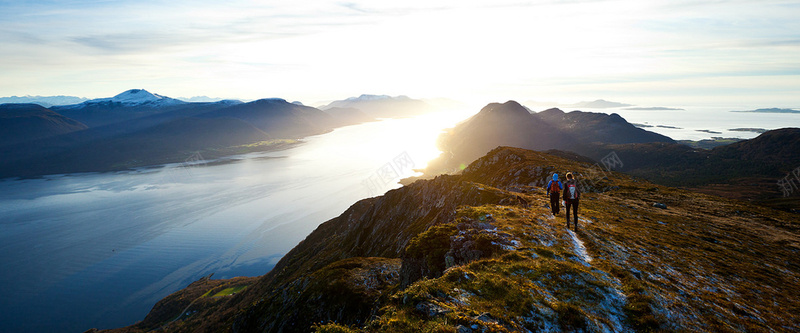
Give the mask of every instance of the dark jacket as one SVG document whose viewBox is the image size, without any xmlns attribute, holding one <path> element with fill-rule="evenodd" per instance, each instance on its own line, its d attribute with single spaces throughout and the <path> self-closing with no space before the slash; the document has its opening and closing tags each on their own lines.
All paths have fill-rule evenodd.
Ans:
<svg viewBox="0 0 800 333">
<path fill-rule="evenodd" d="M 564 183 L 564 187 L 563 194 L 562 196 L 564 200 L 572 200 L 570 199 L 569 198 L 570 194 L 569 193 L 569 186 L 572 184 L 576 185 L 575 186 L 575 191 L 576 191 L 574 200 L 576 200 L 580 199 L 580 194 L 581 192 L 580 187 L 578 183 L 575 179 L 569 179 Z"/>
</svg>

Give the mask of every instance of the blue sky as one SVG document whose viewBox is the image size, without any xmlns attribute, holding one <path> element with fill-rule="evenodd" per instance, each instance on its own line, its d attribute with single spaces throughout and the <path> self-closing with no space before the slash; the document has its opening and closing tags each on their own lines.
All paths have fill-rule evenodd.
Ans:
<svg viewBox="0 0 800 333">
<path fill-rule="evenodd" d="M 4 18 L 0 30 L 0 96 L 23 95 L 72 95 L 91 98 L 112 96 L 129 88 L 143 88 L 162 95 L 189 97 L 199 95 L 229 98 L 281 97 L 310 104 L 367 93 L 427 97 L 444 97 L 481 103 L 508 99 L 571 102 L 602 98 L 640 105 L 657 106 L 707 105 L 800 108 L 800 1 L 580 1 L 319 1 L 0 1 L 0 14 Z"/>
</svg>

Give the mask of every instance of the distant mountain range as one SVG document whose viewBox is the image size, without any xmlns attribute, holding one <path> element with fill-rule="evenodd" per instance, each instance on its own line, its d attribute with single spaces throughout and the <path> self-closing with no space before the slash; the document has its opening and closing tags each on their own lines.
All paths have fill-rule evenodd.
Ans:
<svg viewBox="0 0 800 333">
<path fill-rule="evenodd" d="M 524 104 L 530 106 L 558 107 L 565 108 L 586 108 L 595 109 L 616 108 L 629 107 L 634 105 L 624 103 L 608 101 L 601 99 L 591 101 L 582 101 L 577 103 L 571 104 L 562 104 L 550 102 L 546 102 L 530 101 L 525 102 Z"/>
<path fill-rule="evenodd" d="M 329 108 L 330 112 L 275 98 L 258 100 L 246 103 L 234 100 L 224 100 L 212 102 L 187 102 L 139 89 L 132 89 L 109 98 L 86 100 L 76 104 L 56 106 L 47 108 L 34 104 L 0 104 L 0 153 L 4 157 L 0 162 L 0 177 L 31 176 L 60 173 L 119 170 L 134 167 L 182 161 L 194 152 L 202 151 L 205 157 L 212 158 L 230 154 L 286 147 L 287 141 L 327 132 L 336 127 L 370 121 L 378 117 L 401 117 L 419 113 L 425 103 L 405 97 L 392 98 L 380 96 L 350 99 L 346 102 L 365 108 L 368 112 L 353 108 Z"/>
<path fill-rule="evenodd" d="M 37 104 L 46 107 L 78 104 L 90 100 L 84 97 L 58 95 L 60 96 L 22 96 L 0 97 L 0 104 L 12 103 L 19 104 Z M 193 97 L 177 97 L 176 99 L 184 102 L 197 103 L 205 103 L 222 101 L 226 99 L 203 96 L 195 96 Z"/>
<path fill-rule="evenodd" d="M 378 118 L 407 117 L 423 114 L 431 111 L 433 107 L 423 101 L 409 98 L 405 96 L 371 95 L 365 94 L 358 97 L 353 97 L 332 102 L 318 108 L 325 110 L 336 108 L 351 108 L 360 110 L 371 117 Z"/>
<path fill-rule="evenodd" d="M 542 151 L 559 150 L 573 152 L 598 162 L 613 151 L 621 160 L 614 170 L 631 173 L 661 184 L 709 189 L 711 184 L 727 184 L 737 189 L 718 194 L 771 202 L 777 207 L 789 208 L 797 204 L 790 200 L 787 207 L 775 182 L 800 165 L 800 128 L 790 128 L 768 131 L 755 138 L 717 147 L 709 150 L 694 148 L 677 142 L 665 136 L 637 128 L 618 115 L 577 111 L 565 113 L 557 108 L 530 114 L 518 103 L 511 101 L 502 104 L 492 103 L 483 108 L 479 113 L 442 135 L 439 140 L 440 147 L 444 152 L 440 158 L 429 163 L 426 173 L 430 176 L 443 172 L 453 172 L 468 164 L 497 146 L 510 146 Z"/>
<path fill-rule="evenodd" d="M 630 108 L 626 108 L 623 110 L 644 111 L 682 111 L 686 110 L 681 108 L 661 107 L 628 107 Z"/>
<path fill-rule="evenodd" d="M 439 139 L 440 147 L 445 153 L 438 159 L 429 164 L 429 172 L 435 173 L 456 170 L 460 166 L 467 165 L 497 146 L 510 146 L 542 151 L 554 149 L 583 153 L 591 151 L 593 143 L 632 143 L 655 142 L 675 143 L 671 138 L 639 128 L 629 123 L 617 114 L 594 113 L 575 111 L 567 113 L 555 108 L 533 114 L 514 100 L 502 104 L 492 103 L 483 108 L 479 113 L 458 125 Z"/>
<path fill-rule="evenodd" d="M 63 96 L 22 96 L 0 97 L 0 104 L 12 103 L 15 104 L 37 104 L 41 106 L 47 107 L 61 105 L 69 105 L 81 103 L 88 100 L 87 98 L 71 96 Z"/>
</svg>

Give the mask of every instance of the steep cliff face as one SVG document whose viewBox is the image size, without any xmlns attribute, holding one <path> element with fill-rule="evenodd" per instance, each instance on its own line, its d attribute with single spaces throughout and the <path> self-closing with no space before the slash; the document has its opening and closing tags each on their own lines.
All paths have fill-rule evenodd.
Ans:
<svg viewBox="0 0 800 333">
<path fill-rule="evenodd" d="M 262 280 L 262 284 L 253 290 L 262 290 L 267 296 L 248 309 L 236 321 L 237 331 L 305 331 L 315 322 L 332 320 L 349 324 L 361 324 L 370 316 L 356 316 L 345 311 L 334 316 L 318 316 L 301 310 L 295 304 L 314 304 L 325 291 L 304 298 L 305 293 L 292 294 L 285 291 L 296 289 L 297 284 L 308 274 L 330 269 L 330 265 L 342 260 L 371 257 L 398 258 L 411 239 L 432 225 L 440 224 L 451 220 L 457 206 L 497 203 L 508 195 L 501 191 L 483 188 L 475 184 L 465 182 L 454 176 L 440 176 L 433 180 L 414 184 L 388 193 L 381 197 L 363 200 L 357 203 L 340 216 L 323 224 L 296 247 Z M 386 267 L 384 275 L 399 274 L 399 264 L 394 267 Z M 364 314 L 377 314 L 372 311 Z"/>
<path fill-rule="evenodd" d="M 738 201 L 659 186 L 593 165 L 522 149 L 500 147 L 468 166 L 461 175 L 417 182 L 379 197 L 360 201 L 338 217 L 323 224 L 281 260 L 272 272 L 249 284 L 241 293 L 206 306 L 173 322 L 160 323 L 166 331 L 299 332 L 523 332 L 734 331 L 787 331 L 800 330 L 800 266 L 796 259 L 800 251 L 798 215 L 767 209 Z M 566 170 L 575 173 L 584 191 L 581 200 L 578 227 L 567 229 L 563 212 L 553 217 L 542 185 L 555 171 L 562 175 Z"/>
</svg>

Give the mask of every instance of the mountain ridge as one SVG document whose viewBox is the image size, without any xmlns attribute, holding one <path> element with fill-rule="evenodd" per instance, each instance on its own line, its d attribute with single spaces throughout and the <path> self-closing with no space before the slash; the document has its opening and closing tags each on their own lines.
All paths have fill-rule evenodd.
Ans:
<svg viewBox="0 0 800 333">
<path fill-rule="evenodd" d="M 153 309 L 162 318 L 179 318 L 170 322 L 152 320 L 108 332 L 142 332 L 158 327 L 167 332 L 386 332 L 647 331 L 749 330 L 760 331 L 798 329 L 800 267 L 790 259 L 800 252 L 800 228 L 793 214 L 767 209 L 743 202 L 661 186 L 614 171 L 597 172 L 594 165 L 518 148 L 498 147 L 465 168 L 462 175 L 444 175 L 387 192 L 384 196 L 360 200 L 338 217 L 322 224 L 283 258 L 272 271 L 254 281 L 244 281 L 243 291 L 227 297 L 197 297 L 181 316 L 166 314 L 167 302 Z M 551 216 L 543 187 L 552 172 L 574 171 L 584 188 L 578 232 L 564 229 L 563 215 Z M 221 280 L 213 286 L 199 283 L 168 297 L 173 300 L 211 292 L 235 281 Z"/>
<path fill-rule="evenodd" d="M 40 139 L 45 139 L 51 137 L 87 129 L 89 127 L 78 121 L 64 116 L 37 104 L 10 104 L 0 104 L 0 146 L 8 146 Z"/>
<path fill-rule="evenodd" d="M 432 107 L 424 101 L 410 98 L 404 95 L 398 96 L 363 94 L 357 97 L 350 97 L 346 99 L 334 101 L 318 108 L 324 111 L 333 108 L 352 108 L 360 110 L 371 117 L 380 118 L 390 118 L 416 116 L 430 111 Z"/>
<path fill-rule="evenodd" d="M 0 97 L 0 104 L 37 104 L 47 108 L 53 106 L 79 104 L 90 99 L 83 97 L 59 95 L 57 96 L 35 96 L 27 95 L 25 96 L 20 96 Z"/>
<path fill-rule="evenodd" d="M 490 103 L 474 116 L 460 123 L 440 136 L 437 144 L 444 154 L 429 164 L 425 174 L 432 175 L 456 171 L 461 167 L 468 164 L 497 146 L 510 146 L 543 151 L 554 149 L 586 154 L 597 151 L 593 143 L 598 142 L 605 144 L 610 143 L 675 142 L 668 137 L 638 128 L 626 121 L 618 115 L 577 111 L 565 113 L 556 107 L 539 112 L 528 112 L 525 107 L 514 101 L 509 101 L 503 104 Z M 599 157 L 586 155 L 595 158 Z"/>
<path fill-rule="evenodd" d="M 136 167 L 183 161 L 199 151 L 207 159 L 258 151 L 282 149 L 299 143 L 298 139 L 311 135 L 326 133 L 336 127 L 367 121 L 356 114 L 341 114 L 331 115 L 315 108 L 289 103 L 283 99 L 263 99 L 247 103 L 235 101 L 222 101 L 210 103 L 160 103 L 164 98 L 143 90 L 129 90 L 110 99 L 64 108 L 55 108 L 54 114 L 64 114 L 85 121 L 89 128 L 72 132 L 0 147 L 0 152 L 5 158 L 0 161 L 0 177 L 26 177 L 73 172 L 98 172 L 124 170 Z M 158 142 L 151 140 L 157 137 L 171 137 L 168 141 Z M 217 135 L 211 137 L 203 132 Z M 184 133 L 180 137 L 174 133 Z"/>
</svg>

